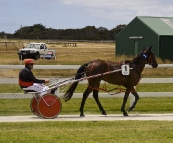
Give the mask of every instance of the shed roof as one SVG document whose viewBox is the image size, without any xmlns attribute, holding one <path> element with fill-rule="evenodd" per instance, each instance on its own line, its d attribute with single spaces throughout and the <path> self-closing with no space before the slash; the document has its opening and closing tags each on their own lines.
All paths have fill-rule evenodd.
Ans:
<svg viewBox="0 0 173 143">
<path fill-rule="evenodd" d="M 143 23 L 149 27 L 159 35 L 173 35 L 173 17 L 156 17 L 140 16 L 135 17 L 137 18 L 143 22 Z"/>
</svg>

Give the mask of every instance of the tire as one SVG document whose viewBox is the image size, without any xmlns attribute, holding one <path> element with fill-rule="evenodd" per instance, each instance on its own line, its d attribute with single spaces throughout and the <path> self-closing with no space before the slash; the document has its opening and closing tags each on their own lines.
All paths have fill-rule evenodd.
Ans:
<svg viewBox="0 0 173 143">
<path fill-rule="evenodd" d="M 39 99 L 37 97 L 33 97 L 31 100 L 30 105 L 31 110 L 36 116 L 40 117 L 41 116 L 37 108 L 37 104 Z"/>
<path fill-rule="evenodd" d="M 41 56 L 37 53 L 34 58 L 34 60 L 38 60 L 40 57 Z"/>
</svg>

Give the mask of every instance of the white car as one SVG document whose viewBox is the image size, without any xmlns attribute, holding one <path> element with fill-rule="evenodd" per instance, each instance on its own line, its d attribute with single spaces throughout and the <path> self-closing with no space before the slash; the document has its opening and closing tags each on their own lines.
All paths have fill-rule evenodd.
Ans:
<svg viewBox="0 0 173 143">
<path fill-rule="evenodd" d="M 45 43 L 31 43 L 29 44 L 25 47 L 24 48 L 19 50 L 18 52 L 19 58 L 19 60 L 22 60 L 27 58 L 31 58 L 35 60 L 38 60 L 40 58 L 44 58 L 42 57 L 48 53 L 48 52 L 52 51 L 52 52 L 55 56 L 55 50 L 48 50 L 48 49 Z"/>
</svg>

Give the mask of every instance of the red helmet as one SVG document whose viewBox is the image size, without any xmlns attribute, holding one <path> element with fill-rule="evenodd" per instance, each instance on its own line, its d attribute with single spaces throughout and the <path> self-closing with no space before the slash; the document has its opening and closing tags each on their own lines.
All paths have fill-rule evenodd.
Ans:
<svg viewBox="0 0 173 143">
<path fill-rule="evenodd" d="M 25 59 L 25 65 L 28 64 L 34 64 L 34 60 L 32 59 Z"/>
</svg>

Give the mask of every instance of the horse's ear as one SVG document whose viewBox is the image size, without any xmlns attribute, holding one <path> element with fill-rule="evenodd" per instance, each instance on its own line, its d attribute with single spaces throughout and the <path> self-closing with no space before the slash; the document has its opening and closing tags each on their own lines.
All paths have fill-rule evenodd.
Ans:
<svg viewBox="0 0 173 143">
<path fill-rule="evenodd" d="M 151 51 L 152 47 L 152 46 L 150 46 L 149 48 Z"/>
<path fill-rule="evenodd" d="M 150 46 L 147 51 L 148 53 L 151 52 L 152 46 Z"/>
<path fill-rule="evenodd" d="M 148 46 L 144 48 L 143 51 L 145 53 L 150 53 L 152 48 L 152 46 L 148 47 L 150 46 Z"/>
</svg>

